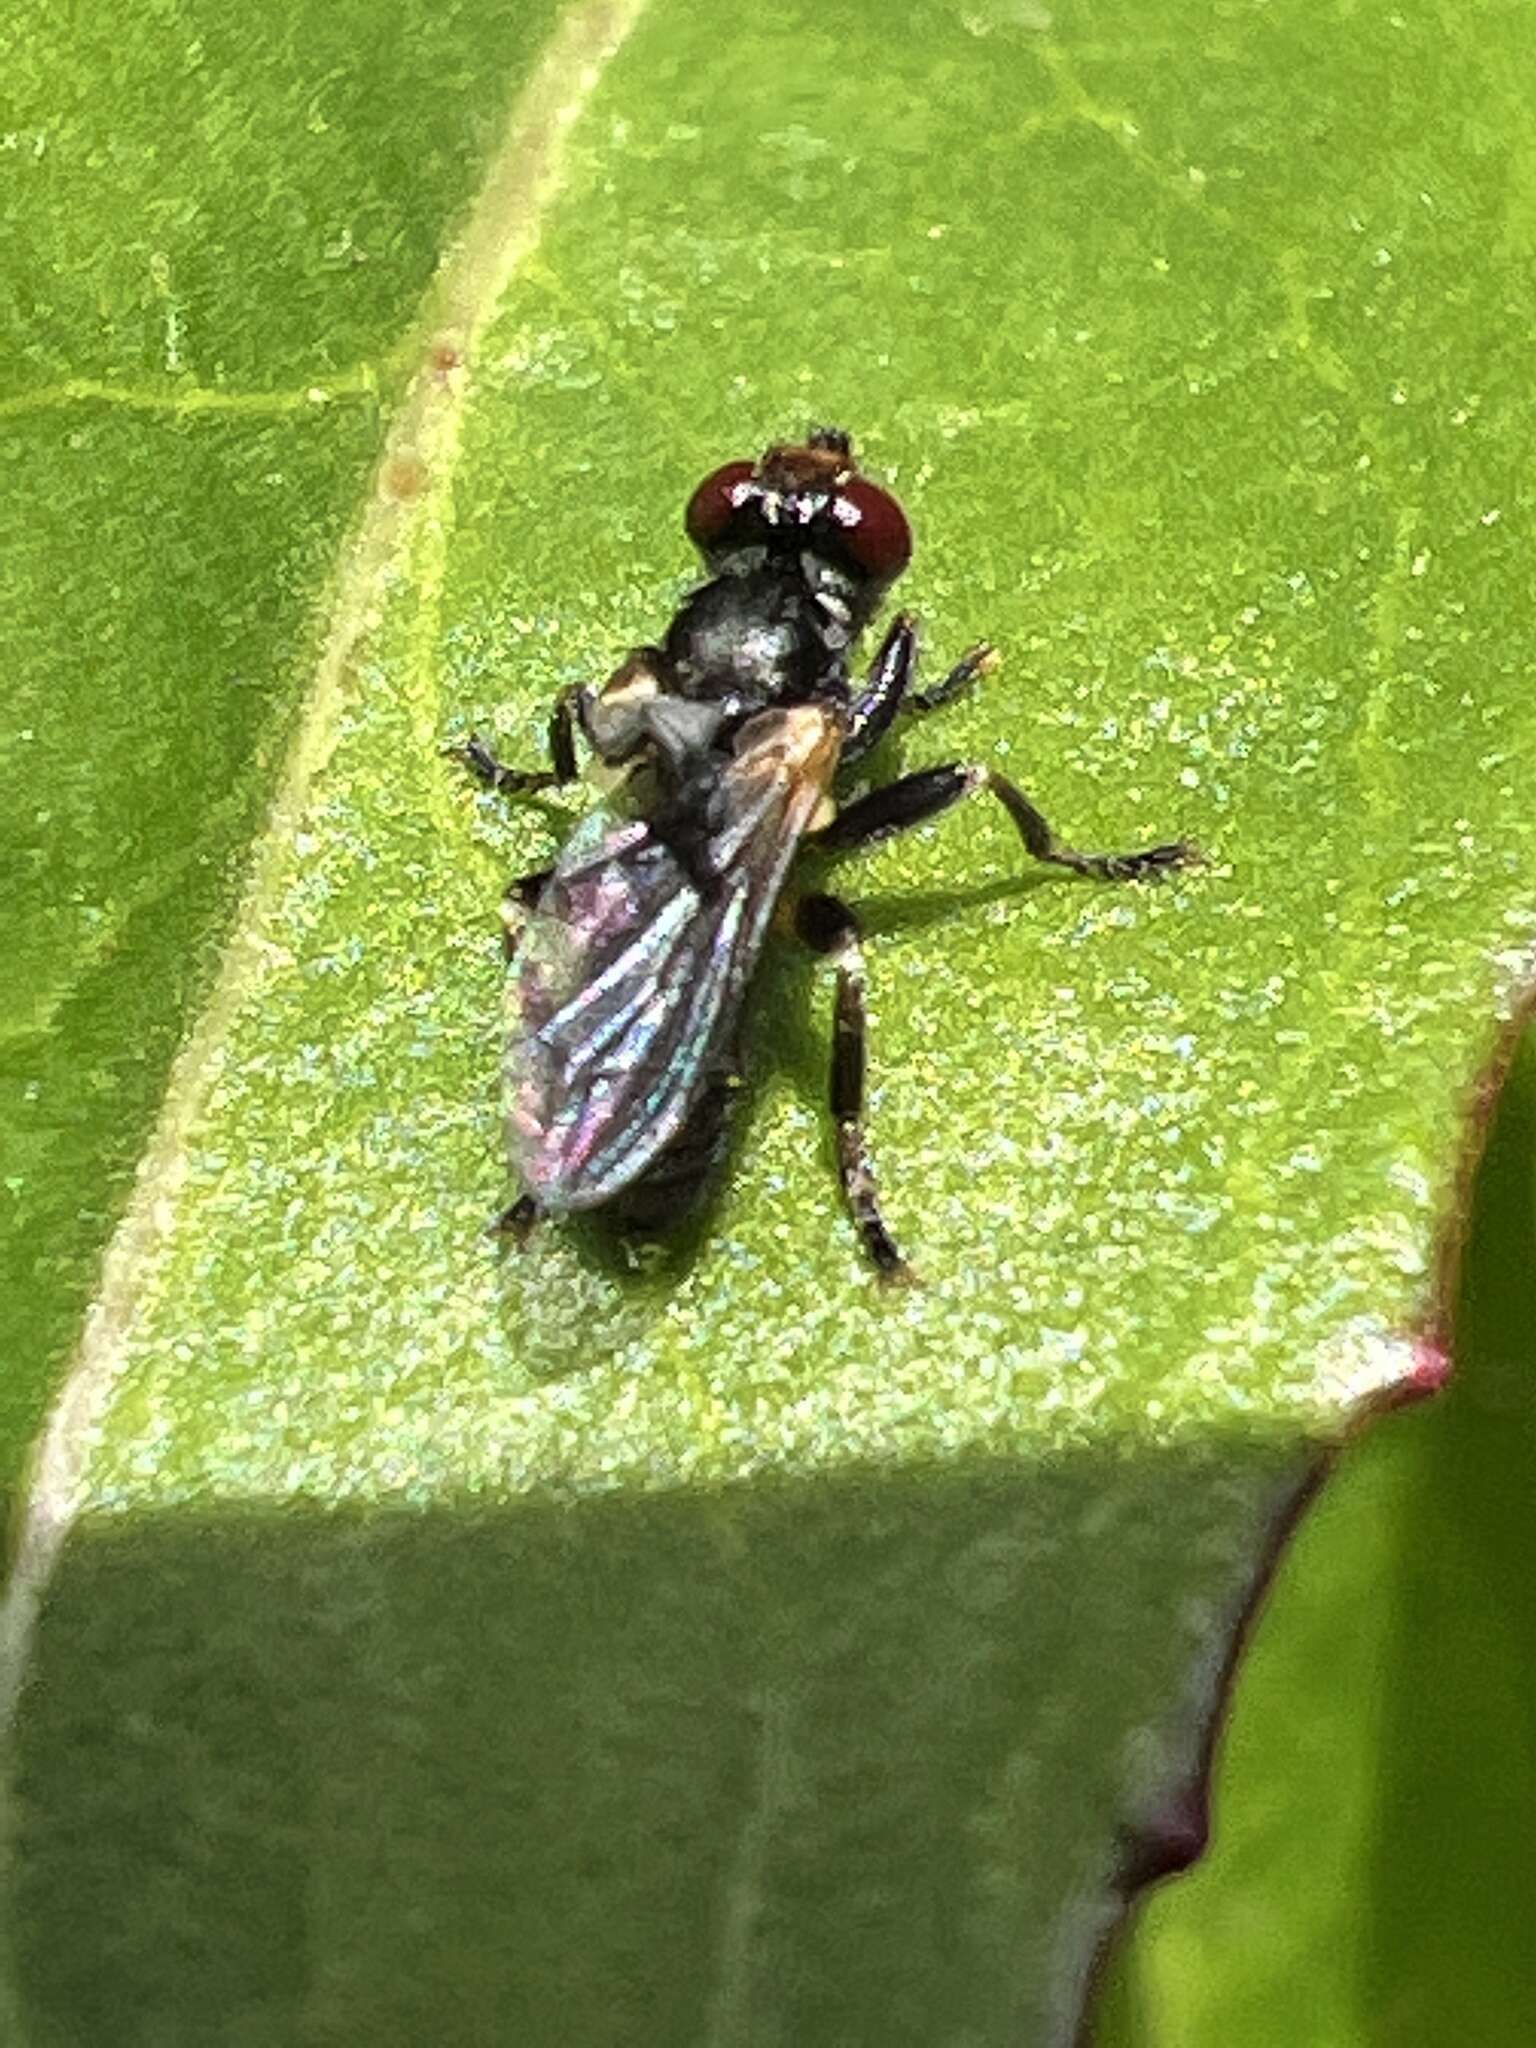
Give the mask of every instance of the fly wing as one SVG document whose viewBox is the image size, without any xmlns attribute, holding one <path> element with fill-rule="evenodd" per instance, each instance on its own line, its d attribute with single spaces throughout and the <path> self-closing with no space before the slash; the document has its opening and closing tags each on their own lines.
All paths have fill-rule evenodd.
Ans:
<svg viewBox="0 0 1536 2048">
<path fill-rule="evenodd" d="M 678 1132 L 724 1052 L 799 839 L 817 818 L 836 764 L 842 731 L 822 708 L 802 706 L 759 715 L 744 726 L 712 792 L 703 870 L 714 880 L 704 891 L 649 824 L 595 813 L 574 834 L 538 899 L 520 941 L 513 987 L 515 1014 L 510 1061 L 510 1145 L 523 1185 L 543 1209 L 558 1212 L 599 1206 L 637 1179 Z"/>
</svg>

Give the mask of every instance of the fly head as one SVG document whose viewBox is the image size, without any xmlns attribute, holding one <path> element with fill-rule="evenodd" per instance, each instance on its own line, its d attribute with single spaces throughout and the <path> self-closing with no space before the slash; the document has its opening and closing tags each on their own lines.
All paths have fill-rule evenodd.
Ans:
<svg viewBox="0 0 1536 2048">
<path fill-rule="evenodd" d="M 853 608 L 864 621 L 911 559 L 912 535 L 906 516 L 895 496 L 859 473 L 850 437 L 839 429 L 812 427 L 803 443 L 773 444 L 756 462 L 736 461 L 718 469 L 697 486 L 685 517 L 688 534 L 714 570 L 727 569 L 732 558 L 745 555 L 781 562 L 810 559 L 848 580 Z"/>
</svg>

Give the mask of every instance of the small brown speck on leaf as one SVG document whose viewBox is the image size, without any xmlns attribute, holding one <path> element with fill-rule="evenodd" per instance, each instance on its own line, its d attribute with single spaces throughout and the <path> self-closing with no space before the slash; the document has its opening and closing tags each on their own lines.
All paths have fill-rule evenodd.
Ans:
<svg viewBox="0 0 1536 2048">
<path fill-rule="evenodd" d="M 425 488 L 428 478 L 427 464 L 414 453 L 406 452 L 393 457 L 386 463 L 383 474 L 382 487 L 385 496 L 396 501 L 409 501 L 419 497 Z"/>
</svg>

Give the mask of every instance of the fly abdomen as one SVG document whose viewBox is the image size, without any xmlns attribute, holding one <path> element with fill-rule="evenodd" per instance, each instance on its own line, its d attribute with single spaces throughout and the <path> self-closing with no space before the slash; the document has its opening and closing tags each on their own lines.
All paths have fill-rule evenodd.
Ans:
<svg viewBox="0 0 1536 2048">
<path fill-rule="evenodd" d="M 683 1127 L 639 1179 L 622 1191 L 606 1211 L 620 1229 L 646 1235 L 668 1230 L 699 1203 L 714 1183 L 729 1151 L 731 1115 L 740 1090 L 738 1069 L 733 1065 L 716 1072 L 704 1086 Z"/>
</svg>

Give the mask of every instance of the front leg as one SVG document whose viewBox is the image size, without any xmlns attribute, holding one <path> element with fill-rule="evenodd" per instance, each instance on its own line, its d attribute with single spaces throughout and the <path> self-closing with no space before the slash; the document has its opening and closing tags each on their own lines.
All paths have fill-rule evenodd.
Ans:
<svg viewBox="0 0 1536 2048">
<path fill-rule="evenodd" d="M 855 696 L 850 711 L 850 730 L 842 752 L 844 761 L 856 760 L 871 750 L 901 711 L 928 712 L 954 700 L 976 677 L 994 666 L 998 658 L 994 649 L 985 641 L 971 648 L 931 691 L 919 691 L 912 688 L 916 672 L 918 644 L 916 621 L 904 612 L 893 621 L 876 655 L 863 689 Z"/>
<path fill-rule="evenodd" d="M 1192 842 L 1180 841 L 1124 853 L 1084 853 L 1060 844 L 1046 818 L 1023 792 L 995 771 L 981 764 L 950 763 L 910 774 L 851 803 L 815 839 L 827 852 L 845 852 L 878 842 L 925 821 L 978 791 L 988 791 L 1004 804 L 1032 858 L 1098 879 L 1139 880 L 1198 864 L 1202 856 Z"/>
<path fill-rule="evenodd" d="M 485 786 L 514 797 L 572 783 L 579 774 L 574 739 L 577 727 L 597 758 L 607 767 L 620 768 L 648 755 L 665 772 L 674 772 L 691 747 L 706 744 L 721 721 L 721 707 L 669 696 L 664 655 L 654 646 L 634 648 L 599 692 L 581 684 L 569 687 L 557 697 L 549 723 L 550 770 L 522 770 L 506 767 L 477 735 L 443 750 L 449 757 L 460 760 Z"/>
<path fill-rule="evenodd" d="M 583 693 L 579 688 L 568 688 L 558 696 L 552 711 L 547 735 L 552 767 L 544 770 L 520 770 L 507 767 L 478 735 L 444 749 L 446 755 L 461 762 L 485 787 L 515 798 L 548 788 L 566 786 L 578 777 L 574 737 L 575 708 Z"/>
<path fill-rule="evenodd" d="M 849 729 L 842 755 L 844 762 L 860 757 L 874 746 L 890 726 L 900 708 L 915 671 L 917 648 L 916 622 L 910 614 L 902 613 L 895 618 L 881 643 L 863 687 L 855 697 L 850 708 Z"/>
</svg>

